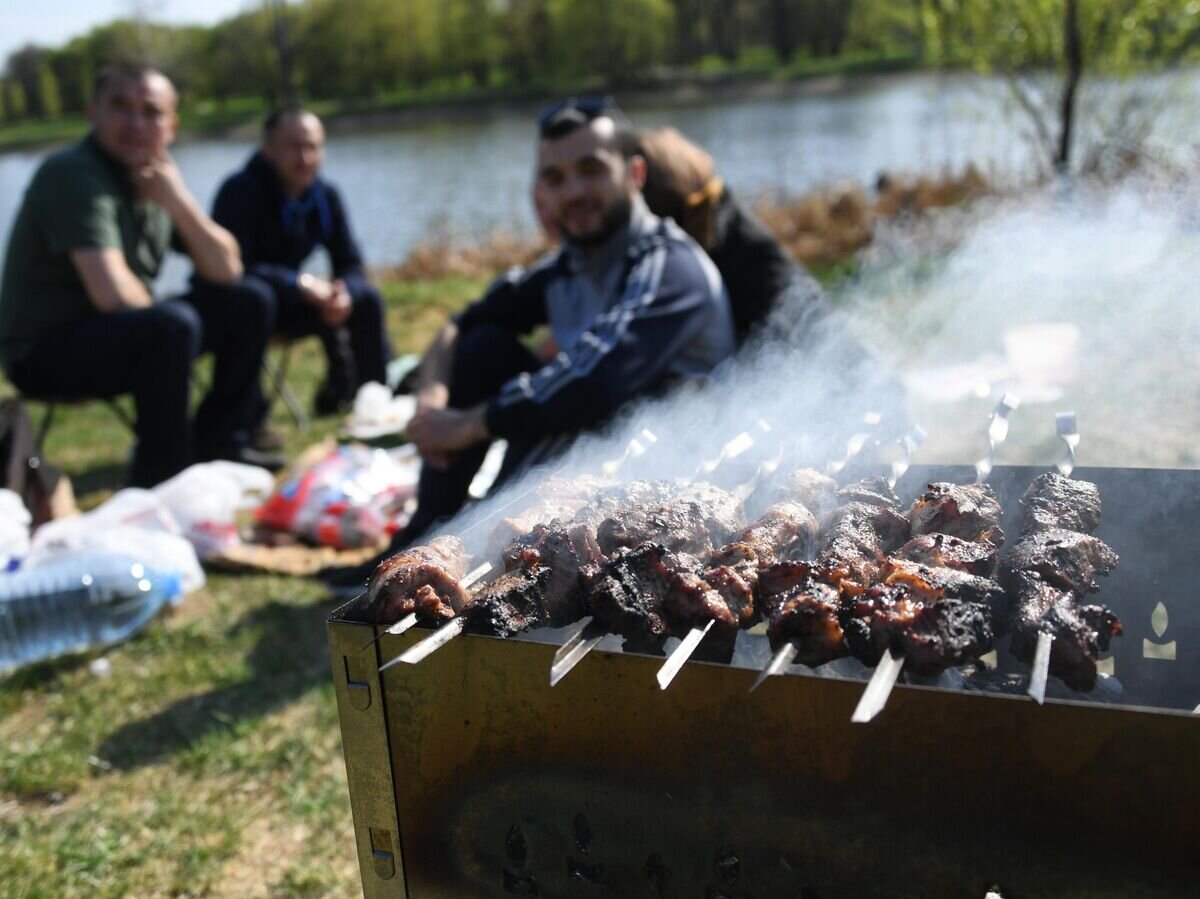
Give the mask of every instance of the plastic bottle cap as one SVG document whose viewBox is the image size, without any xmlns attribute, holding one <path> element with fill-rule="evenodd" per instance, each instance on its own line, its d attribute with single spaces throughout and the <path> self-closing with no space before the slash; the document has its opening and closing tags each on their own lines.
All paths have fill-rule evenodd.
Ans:
<svg viewBox="0 0 1200 899">
<path fill-rule="evenodd" d="M 177 605 L 181 602 L 183 595 L 182 576 L 175 571 L 162 573 L 162 588 L 168 603 L 172 605 Z"/>
</svg>

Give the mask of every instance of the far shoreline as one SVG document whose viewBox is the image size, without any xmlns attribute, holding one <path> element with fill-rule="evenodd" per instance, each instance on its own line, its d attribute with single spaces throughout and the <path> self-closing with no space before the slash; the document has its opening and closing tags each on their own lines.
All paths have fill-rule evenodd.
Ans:
<svg viewBox="0 0 1200 899">
<path fill-rule="evenodd" d="M 861 60 L 847 60 L 791 75 L 782 70 L 771 72 L 674 73 L 625 85 L 572 85 L 559 88 L 537 87 L 516 90 L 496 88 L 450 94 L 419 96 L 405 101 L 315 102 L 309 105 L 321 116 L 330 134 L 352 134 L 466 121 L 480 116 L 529 118 L 549 97 L 588 93 L 611 93 L 631 108 L 655 105 L 691 105 L 714 101 L 826 94 L 904 77 L 936 77 L 947 72 L 920 68 L 912 57 L 886 57 Z M 265 106 L 250 111 L 234 112 L 216 109 L 199 113 L 195 107 L 181 111 L 180 142 L 256 137 Z M 58 147 L 85 134 L 88 126 L 83 118 L 24 123 L 0 128 L 0 154 L 38 152 Z"/>
</svg>

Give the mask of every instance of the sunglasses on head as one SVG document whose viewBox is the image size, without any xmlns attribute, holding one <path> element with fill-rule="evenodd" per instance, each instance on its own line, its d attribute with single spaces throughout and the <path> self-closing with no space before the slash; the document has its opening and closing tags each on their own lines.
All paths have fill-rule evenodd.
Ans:
<svg viewBox="0 0 1200 899">
<path fill-rule="evenodd" d="M 539 131 L 544 131 L 563 117 L 564 113 L 577 112 L 586 122 L 604 116 L 617 118 L 623 115 L 612 96 L 608 95 L 584 95 L 568 97 L 543 106 L 536 117 Z"/>
</svg>

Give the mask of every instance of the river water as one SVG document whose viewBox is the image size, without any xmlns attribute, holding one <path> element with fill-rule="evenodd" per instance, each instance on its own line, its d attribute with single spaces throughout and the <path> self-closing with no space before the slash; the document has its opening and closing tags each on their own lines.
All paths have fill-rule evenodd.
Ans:
<svg viewBox="0 0 1200 899">
<path fill-rule="evenodd" d="M 1000 80 L 923 74 L 742 89 L 737 96 L 698 94 L 672 103 L 631 102 L 625 107 L 638 126 L 673 125 L 711 151 L 725 180 L 741 195 L 800 193 L 822 185 L 851 181 L 868 187 L 882 170 L 933 174 L 971 162 L 998 176 L 1016 176 L 1028 170 L 1032 155 L 1026 120 L 1015 110 Z M 473 237 L 497 228 L 529 233 L 534 226 L 527 192 L 533 165 L 532 114 L 500 109 L 481 111 L 474 120 L 420 124 L 369 132 L 330 135 L 325 173 L 342 188 L 369 263 L 398 264 L 415 245 L 435 230 Z M 187 182 L 201 202 L 209 205 L 222 179 L 243 164 L 255 146 L 253 139 L 186 140 L 177 146 L 175 155 Z M 1200 137 L 1200 127 L 1191 112 L 1200 76 L 1190 75 L 1158 93 L 1171 99 L 1155 137 L 1158 146 L 1180 156 Z M 0 155 L 0 233 L 5 240 L 24 189 L 45 151 Z M 183 259 L 172 259 L 160 285 L 166 291 L 183 285 L 188 269 Z"/>
</svg>

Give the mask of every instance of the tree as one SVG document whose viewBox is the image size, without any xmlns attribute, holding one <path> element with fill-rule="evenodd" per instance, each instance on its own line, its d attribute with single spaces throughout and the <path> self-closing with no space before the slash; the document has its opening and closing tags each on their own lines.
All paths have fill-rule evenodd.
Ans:
<svg viewBox="0 0 1200 899">
<path fill-rule="evenodd" d="M 1162 70 L 1191 58 L 1200 50 L 1200 5 L 1169 0 L 1121 0 L 1081 4 L 1076 0 L 1027 0 L 998 4 L 945 0 L 924 0 L 925 44 L 934 60 L 947 63 L 966 59 L 981 71 L 1003 74 L 1016 103 L 1030 122 L 1041 158 L 1047 167 L 1061 173 L 1074 169 L 1095 170 L 1112 146 L 1121 144 L 1124 156 L 1139 155 L 1158 107 L 1145 83 L 1130 83 L 1126 76 Z M 1110 100 L 1099 142 L 1087 150 L 1080 165 L 1077 161 L 1079 105 L 1084 79 L 1090 75 L 1125 81 L 1125 98 Z"/>
</svg>

